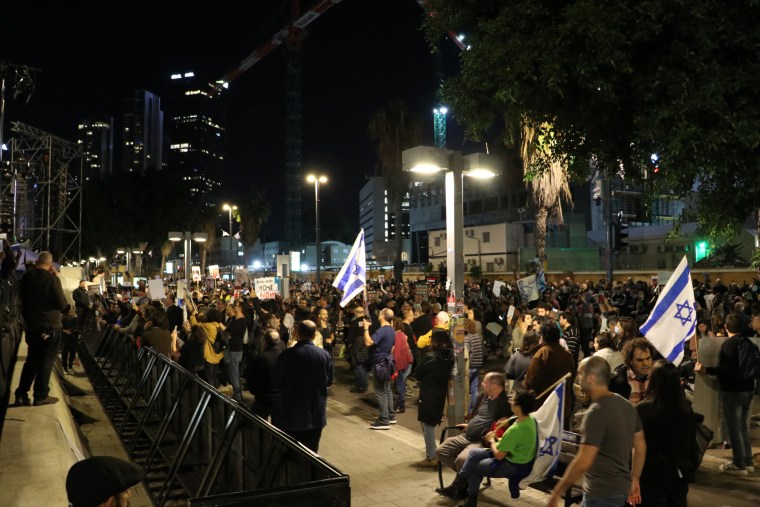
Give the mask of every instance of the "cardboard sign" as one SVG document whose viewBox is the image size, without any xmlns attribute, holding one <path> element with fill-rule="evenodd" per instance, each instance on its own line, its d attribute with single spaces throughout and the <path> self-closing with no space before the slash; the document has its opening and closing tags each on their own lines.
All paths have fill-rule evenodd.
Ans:
<svg viewBox="0 0 760 507">
<path fill-rule="evenodd" d="M 160 300 L 165 298 L 165 290 L 163 282 L 161 279 L 149 279 L 148 282 L 148 292 L 151 300 Z"/>
<path fill-rule="evenodd" d="M 192 275 L 192 279 L 194 282 L 198 282 L 201 280 L 200 267 L 198 266 L 192 266 L 191 269 Z"/>
<path fill-rule="evenodd" d="M 414 299 L 415 303 L 420 303 L 428 299 L 429 295 L 429 286 L 425 283 L 418 283 L 414 285 Z"/>
<path fill-rule="evenodd" d="M 209 269 L 209 273 L 212 279 L 216 280 L 220 278 L 220 273 L 219 266 L 217 265 L 210 265 L 208 269 Z"/>
<path fill-rule="evenodd" d="M 280 277 L 262 277 L 260 278 L 255 278 L 254 283 L 256 295 L 262 300 L 273 299 L 277 296 L 281 295 L 280 286 Z"/>
<path fill-rule="evenodd" d="M 501 295 L 501 289 L 502 287 L 506 287 L 506 283 L 502 281 L 494 281 L 493 288 L 493 292 L 497 297 Z"/>
</svg>

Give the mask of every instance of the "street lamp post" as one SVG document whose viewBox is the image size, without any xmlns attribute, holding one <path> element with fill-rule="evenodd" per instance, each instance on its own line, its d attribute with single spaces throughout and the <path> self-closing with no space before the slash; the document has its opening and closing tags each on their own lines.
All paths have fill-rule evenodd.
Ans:
<svg viewBox="0 0 760 507">
<path fill-rule="evenodd" d="M 459 151 L 423 146 L 418 146 L 402 152 L 402 169 L 422 175 L 426 174 L 431 175 L 444 170 L 446 206 L 447 275 L 450 281 L 450 288 L 456 299 L 464 297 L 463 216 L 463 175 L 478 178 L 491 178 L 496 176 L 496 161 L 484 154 L 477 153 L 465 156 Z M 451 380 L 454 393 L 454 403 L 449 405 L 448 416 L 450 425 L 464 422 L 465 408 L 465 367 L 463 343 L 459 342 L 461 335 L 456 335 L 457 342 L 455 348 L 455 373 Z"/>
<path fill-rule="evenodd" d="M 316 283 L 319 287 L 320 279 L 321 252 L 320 249 L 319 224 L 320 224 L 319 215 L 319 183 L 327 183 L 327 178 L 323 175 L 318 175 L 311 174 L 307 176 L 307 181 L 314 184 L 315 196 L 315 237 L 316 259 Z"/>
<path fill-rule="evenodd" d="M 224 211 L 228 211 L 229 225 L 229 247 L 230 261 L 230 265 L 234 264 L 234 258 L 233 251 L 234 253 L 233 243 L 232 220 L 232 211 L 239 208 L 235 205 L 225 204 L 221 207 Z"/>
<path fill-rule="evenodd" d="M 185 279 L 188 285 L 192 278 L 189 274 L 191 267 L 191 257 L 192 253 L 191 244 L 191 240 L 201 243 L 206 241 L 208 237 L 207 233 L 175 232 L 169 232 L 168 239 L 173 242 L 184 241 L 184 271 Z"/>
<path fill-rule="evenodd" d="M 478 264 L 481 268 L 482 271 L 482 259 L 481 244 L 481 240 L 473 235 L 474 236 L 465 236 L 467 237 L 474 240 L 478 242 Z"/>
</svg>

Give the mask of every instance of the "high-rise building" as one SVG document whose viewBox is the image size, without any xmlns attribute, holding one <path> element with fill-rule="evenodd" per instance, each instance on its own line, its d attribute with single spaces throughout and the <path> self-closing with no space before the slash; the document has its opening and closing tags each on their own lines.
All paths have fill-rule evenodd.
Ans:
<svg viewBox="0 0 760 507">
<path fill-rule="evenodd" d="M 125 111 L 123 116 L 122 135 L 123 150 L 122 157 L 124 171 L 144 171 L 149 168 L 161 169 L 163 164 L 163 114 L 160 97 L 146 90 L 137 90 L 133 97 L 125 101 Z"/>
<path fill-rule="evenodd" d="M 85 181 L 107 176 L 113 174 L 113 137 L 114 123 L 112 117 L 103 117 L 99 118 L 89 118 L 82 121 L 78 126 L 78 142 L 82 147 L 82 159 L 83 177 Z"/>
<path fill-rule="evenodd" d="M 196 77 L 193 72 L 171 74 L 171 84 L 166 106 L 169 119 L 167 133 L 169 150 L 167 154 L 167 165 L 178 172 L 190 183 L 191 192 L 195 195 L 207 195 L 220 187 L 220 183 L 212 177 L 219 174 L 223 168 L 225 149 L 224 105 L 222 96 L 211 91 L 212 87 L 208 82 Z"/>
<path fill-rule="evenodd" d="M 381 265 L 392 265 L 394 261 L 396 244 L 395 215 L 389 207 L 387 194 L 382 177 L 370 177 L 360 191 L 360 204 L 359 215 L 360 227 L 364 228 L 367 259 L 373 259 Z M 402 211 L 401 232 L 403 240 L 402 261 L 410 262 L 409 200 L 405 199 L 402 203 Z"/>
</svg>

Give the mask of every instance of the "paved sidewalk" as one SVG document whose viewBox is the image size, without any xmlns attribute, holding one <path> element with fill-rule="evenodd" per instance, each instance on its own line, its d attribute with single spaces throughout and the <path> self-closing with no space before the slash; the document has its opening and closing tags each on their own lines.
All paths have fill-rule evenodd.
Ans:
<svg viewBox="0 0 760 507">
<path fill-rule="evenodd" d="M 462 504 L 438 495 L 434 490 L 438 485 L 437 470 L 416 468 L 414 464 L 424 458 L 424 442 L 421 434 L 404 427 L 397 425 L 386 431 L 370 431 L 367 426 L 372 419 L 366 412 L 329 398 L 328 403 L 328 426 L 324 429 L 319 453 L 351 478 L 352 507 L 376 506 L 381 507 L 436 505 L 448 506 Z M 486 505 L 528 506 L 545 505 L 547 495 L 532 489 L 524 490 L 519 500 L 510 500 L 506 479 L 494 479 L 490 488 L 482 489 L 479 501 Z M 447 470 L 444 474 L 444 481 L 447 485 L 453 478 L 453 472 Z"/>
</svg>

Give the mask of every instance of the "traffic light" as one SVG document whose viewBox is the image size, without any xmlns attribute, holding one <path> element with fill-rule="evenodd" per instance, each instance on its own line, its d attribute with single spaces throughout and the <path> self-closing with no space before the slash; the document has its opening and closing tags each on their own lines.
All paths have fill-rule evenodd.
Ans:
<svg viewBox="0 0 760 507">
<path fill-rule="evenodd" d="M 615 222 L 614 226 L 613 243 L 615 251 L 619 251 L 628 246 L 628 242 L 627 239 L 629 235 L 628 228 L 628 224 L 620 220 Z"/>
</svg>

